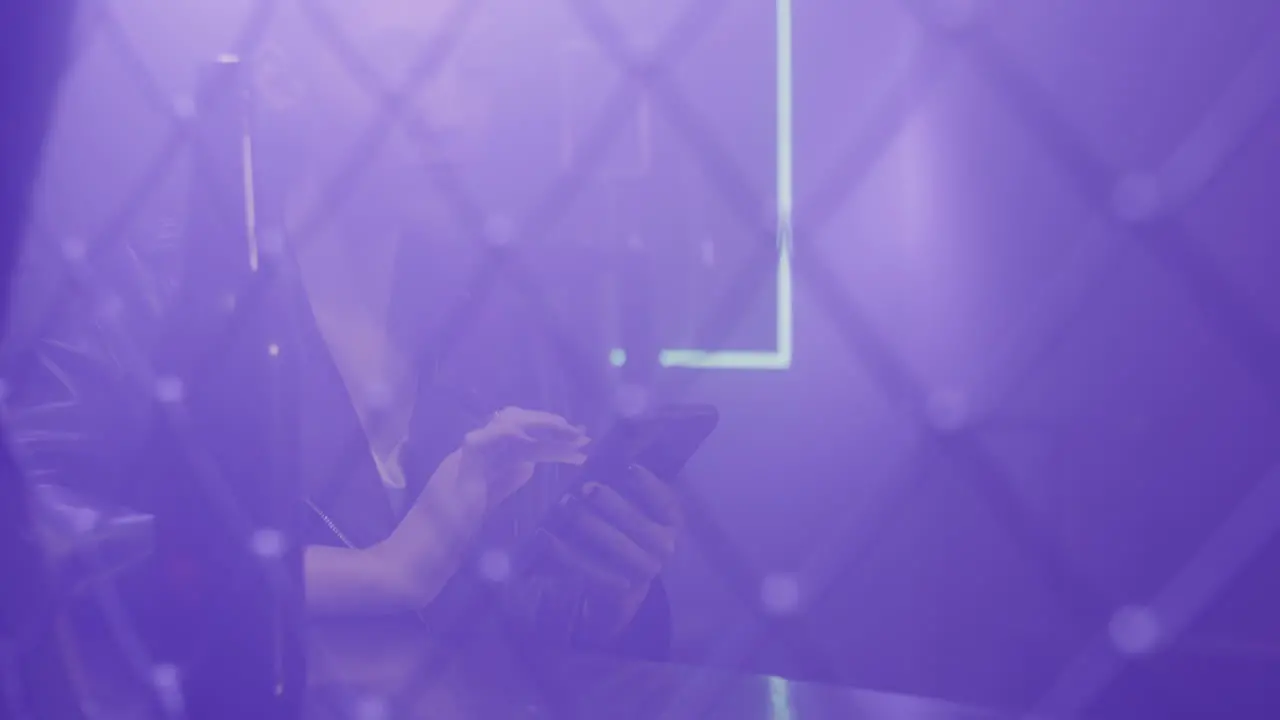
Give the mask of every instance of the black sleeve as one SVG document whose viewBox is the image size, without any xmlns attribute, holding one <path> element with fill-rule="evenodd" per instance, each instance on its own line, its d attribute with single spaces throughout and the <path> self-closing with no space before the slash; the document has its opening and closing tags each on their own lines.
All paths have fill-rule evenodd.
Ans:
<svg viewBox="0 0 1280 720">
<path fill-rule="evenodd" d="M 673 633 L 671 608 L 664 584 L 659 580 L 652 585 L 649 593 L 633 620 L 619 636 L 604 644 L 598 644 L 580 641 L 575 643 L 576 649 L 591 652 L 603 652 L 623 656 L 630 659 L 657 662 L 669 661 Z"/>
<path fill-rule="evenodd" d="M 430 476 L 442 461 L 460 447 L 466 434 L 483 425 L 487 415 L 466 392 L 452 390 L 436 383 L 428 373 L 420 380 L 406 444 L 402 451 L 401 461 L 406 478 L 407 506 L 421 494 Z"/>
</svg>

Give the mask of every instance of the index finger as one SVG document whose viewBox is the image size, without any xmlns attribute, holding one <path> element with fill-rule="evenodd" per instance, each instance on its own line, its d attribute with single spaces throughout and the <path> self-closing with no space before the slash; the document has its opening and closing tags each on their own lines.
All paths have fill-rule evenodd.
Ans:
<svg viewBox="0 0 1280 720">
<path fill-rule="evenodd" d="M 537 439 L 553 439 L 574 440 L 584 436 L 584 430 L 571 424 L 564 418 L 556 414 L 513 407 L 499 411 L 495 416 L 495 422 L 515 428 Z"/>
</svg>

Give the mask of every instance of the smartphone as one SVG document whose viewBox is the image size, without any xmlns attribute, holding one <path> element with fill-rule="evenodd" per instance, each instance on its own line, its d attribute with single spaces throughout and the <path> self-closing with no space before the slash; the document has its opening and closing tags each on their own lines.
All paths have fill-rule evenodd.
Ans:
<svg viewBox="0 0 1280 720">
<path fill-rule="evenodd" d="M 563 518 L 556 509 L 580 493 L 586 483 L 610 485 L 617 479 L 623 477 L 631 466 L 640 465 L 665 482 L 675 482 L 684 467 L 718 425 L 719 416 L 715 406 L 705 405 L 682 404 L 663 406 L 646 414 L 619 419 L 602 439 L 594 441 L 587 449 L 587 459 L 568 485 L 558 490 L 560 499 L 558 506 L 546 510 L 539 524 L 551 530 Z"/>
<path fill-rule="evenodd" d="M 676 481 L 684 467 L 718 425 L 719 415 L 716 407 L 708 405 L 680 404 L 663 406 L 642 415 L 619 419 L 605 435 L 588 447 L 586 461 L 563 496 L 561 504 L 578 494 L 585 483 L 592 482 L 608 485 L 634 465 L 640 465 L 667 483 Z M 518 546 L 514 559 L 515 580 L 503 598 L 508 617 L 520 620 L 519 625 L 544 642 L 567 646 L 572 645 L 585 597 L 583 588 L 573 581 L 562 578 L 550 580 L 529 571 L 540 563 L 547 548 L 536 540 Z M 541 527 L 554 532 L 564 517 L 553 508 L 541 519 Z"/>
<path fill-rule="evenodd" d="M 662 406 L 643 415 L 621 418 L 603 437 L 588 448 L 588 458 L 580 470 L 581 483 L 594 481 L 604 483 L 632 465 L 640 465 L 664 481 L 674 482 L 687 463 L 716 428 L 719 420 L 718 410 L 714 406 L 702 404 L 675 404 Z"/>
</svg>

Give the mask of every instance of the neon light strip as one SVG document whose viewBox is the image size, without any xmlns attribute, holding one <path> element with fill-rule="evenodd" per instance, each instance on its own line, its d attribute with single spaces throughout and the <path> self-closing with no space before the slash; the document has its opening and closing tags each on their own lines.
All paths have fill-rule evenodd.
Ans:
<svg viewBox="0 0 1280 720">
<path fill-rule="evenodd" d="M 793 720 L 795 714 L 792 701 L 790 684 L 787 680 L 776 677 L 768 677 L 768 684 L 770 699 L 770 720 Z"/>
<path fill-rule="evenodd" d="M 743 370 L 785 370 L 791 367 L 793 356 L 793 289 L 791 263 L 792 243 L 793 181 L 793 90 L 792 11 L 791 0 L 776 0 L 776 184 L 777 235 L 779 255 L 776 283 L 776 332 L 775 349 L 768 351 L 665 349 L 659 352 L 659 362 L 662 367 L 680 367 L 696 369 Z M 626 363 L 626 352 L 620 348 L 610 352 L 610 361 L 616 367 Z"/>
<path fill-rule="evenodd" d="M 259 246 L 256 231 L 256 195 L 254 179 L 254 157 L 252 139 L 247 127 L 242 136 L 242 163 L 246 233 L 248 245 L 249 265 L 252 272 L 257 272 L 259 268 Z"/>
</svg>

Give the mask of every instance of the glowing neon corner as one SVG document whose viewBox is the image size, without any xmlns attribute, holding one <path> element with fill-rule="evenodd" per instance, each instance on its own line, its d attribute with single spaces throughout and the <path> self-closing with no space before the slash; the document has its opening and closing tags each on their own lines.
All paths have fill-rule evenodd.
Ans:
<svg viewBox="0 0 1280 720">
<path fill-rule="evenodd" d="M 791 0 L 776 0 L 776 203 L 778 255 L 776 286 L 776 337 L 774 350 L 724 350 L 662 349 L 659 354 L 659 363 L 663 368 L 678 367 L 697 369 L 749 370 L 785 370 L 791 367 L 793 355 L 793 291 L 791 266 L 793 193 L 793 98 L 792 15 Z M 610 352 L 610 361 L 616 367 L 626 363 L 626 352 L 620 348 Z"/>
</svg>

